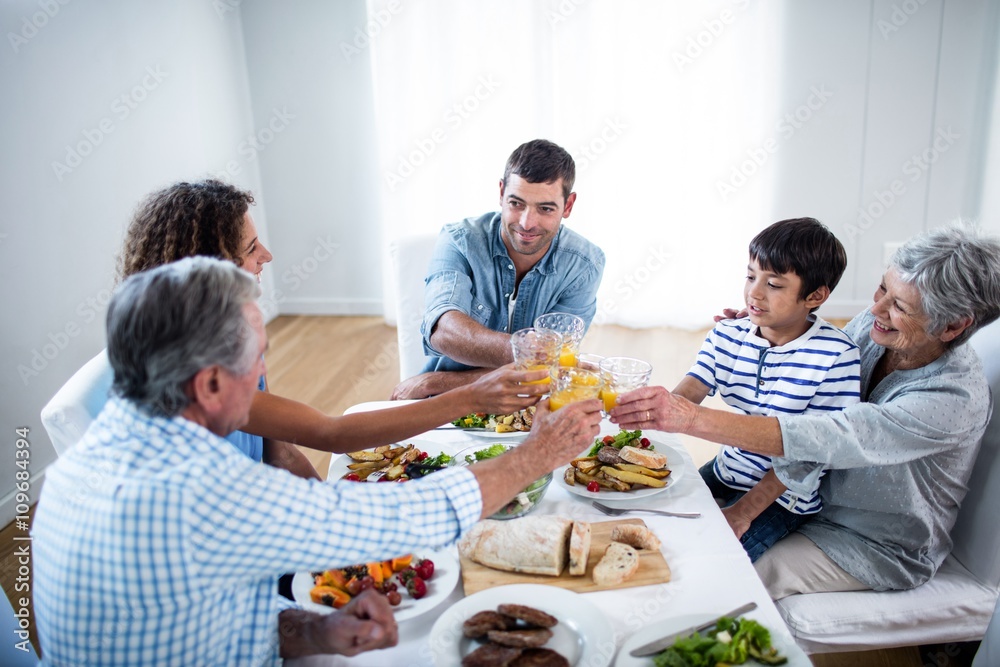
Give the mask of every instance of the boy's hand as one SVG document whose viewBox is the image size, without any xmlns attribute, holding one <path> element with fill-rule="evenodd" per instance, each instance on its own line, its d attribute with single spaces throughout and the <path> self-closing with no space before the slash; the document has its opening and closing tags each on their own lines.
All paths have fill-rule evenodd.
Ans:
<svg viewBox="0 0 1000 667">
<path fill-rule="evenodd" d="M 713 317 L 714 322 L 719 322 L 725 319 L 741 319 L 747 316 L 747 310 L 744 308 L 739 310 L 730 308 L 723 308 L 723 315 Z"/>
</svg>

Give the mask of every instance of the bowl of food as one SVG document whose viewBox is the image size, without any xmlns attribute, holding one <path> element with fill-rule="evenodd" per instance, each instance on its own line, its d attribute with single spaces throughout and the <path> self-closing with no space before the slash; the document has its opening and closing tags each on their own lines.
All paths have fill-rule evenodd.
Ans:
<svg viewBox="0 0 1000 667">
<path fill-rule="evenodd" d="M 531 512 L 543 498 L 553 478 L 552 471 L 536 480 L 519 493 L 508 503 L 489 518 L 502 520 L 518 518 Z M 499 456 L 515 446 L 497 443 L 484 447 L 472 447 L 461 451 L 455 456 L 455 460 L 458 465 L 473 465 L 478 462 Z"/>
</svg>

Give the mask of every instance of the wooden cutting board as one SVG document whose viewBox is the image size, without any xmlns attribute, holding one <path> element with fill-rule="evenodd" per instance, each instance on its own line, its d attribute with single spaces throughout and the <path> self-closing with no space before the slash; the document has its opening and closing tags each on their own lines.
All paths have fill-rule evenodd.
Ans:
<svg viewBox="0 0 1000 667">
<path fill-rule="evenodd" d="M 586 574 L 581 576 L 570 576 L 566 568 L 559 577 L 509 572 L 492 569 L 460 556 L 461 569 L 464 591 L 467 596 L 485 589 L 503 585 L 527 583 L 552 585 L 578 592 L 587 592 L 657 584 L 669 582 L 671 578 L 670 569 L 660 551 L 638 550 L 640 557 L 640 566 L 631 578 L 616 586 L 600 586 L 594 583 L 592 576 L 593 567 L 597 564 L 609 544 L 612 527 L 621 524 L 646 524 L 640 519 L 625 519 L 591 523 L 592 539 Z"/>
</svg>

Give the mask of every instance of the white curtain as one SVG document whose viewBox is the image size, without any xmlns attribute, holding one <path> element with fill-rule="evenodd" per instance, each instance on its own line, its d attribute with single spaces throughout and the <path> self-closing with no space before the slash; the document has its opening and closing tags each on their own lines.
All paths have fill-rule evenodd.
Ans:
<svg viewBox="0 0 1000 667">
<path fill-rule="evenodd" d="M 566 223 L 602 247 L 608 257 L 595 322 L 636 326 L 704 327 L 723 306 L 739 304 L 750 238 L 769 223 L 773 185 L 763 148 L 780 118 L 776 92 L 780 59 L 781 4 L 743 1 L 669 2 L 646 0 L 441 0 L 424 2 L 369 0 L 370 49 L 382 180 L 383 239 L 436 231 L 445 223 L 498 209 L 498 184 L 507 156 L 517 145 L 534 138 L 549 138 L 569 150 L 577 161 L 576 207 Z"/>
</svg>

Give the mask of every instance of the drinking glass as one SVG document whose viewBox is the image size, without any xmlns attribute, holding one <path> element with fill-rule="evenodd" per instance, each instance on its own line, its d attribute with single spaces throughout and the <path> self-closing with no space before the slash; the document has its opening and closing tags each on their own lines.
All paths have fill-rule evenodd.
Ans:
<svg viewBox="0 0 1000 667">
<path fill-rule="evenodd" d="M 552 371 L 552 387 L 549 398 L 549 406 L 551 411 L 555 411 L 568 404 L 579 401 L 599 398 L 601 391 L 601 377 L 597 372 L 576 368 L 564 367 L 560 366 Z"/>
<path fill-rule="evenodd" d="M 562 349 L 559 361 L 559 366 L 570 367 L 575 366 L 577 362 L 576 355 L 586 330 L 586 325 L 583 319 L 573 314 L 560 312 L 554 312 L 539 316 L 534 323 L 535 329 L 545 329 L 554 331 L 562 336 Z"/>
<path fill-rule="evenodd" d="M 591 353 L 578 353 L 576 366 L 581 369 L 597 372 L 600 373 L 600 364 L 605 358 L 604 356 Z"/>
<path fill-rule="evenodd" d="M 618 395 L 638 388 L 647 386 L 651 375 L 652 367 L 649 363 L 638 359 L 627 357 L 607 357 L 600 364 L 600 371 L 602 383 L 601 397 L 604 403 L 606 414 L 616 405 Z"/>
<path fill-rule="evenodd" d="M 547 370 L 551 371 L 558 366 L 562 340 L 562 336 L 556 332 L 547 329 L 527 328 L 518 331 L 511 335 L 511 343 L 514 361 L 517 369 L 522 370 Z M 548 378 L 532 381 L 524 384 L 543 384 L 549 382 Z"/>
</svg>

